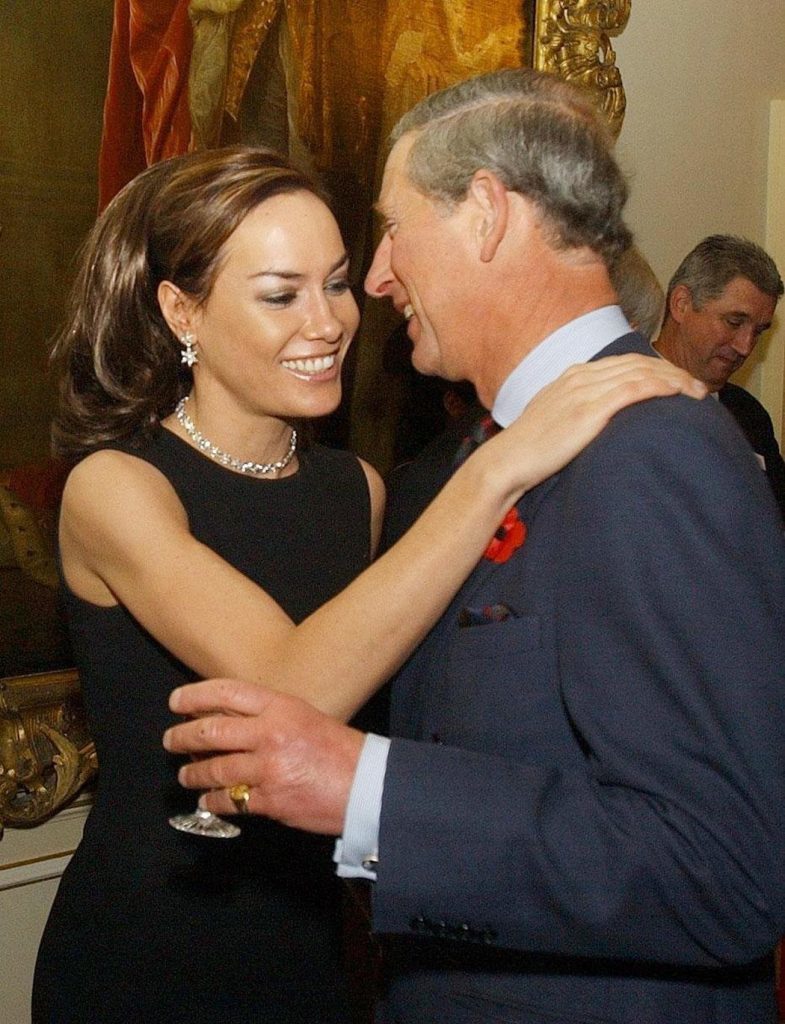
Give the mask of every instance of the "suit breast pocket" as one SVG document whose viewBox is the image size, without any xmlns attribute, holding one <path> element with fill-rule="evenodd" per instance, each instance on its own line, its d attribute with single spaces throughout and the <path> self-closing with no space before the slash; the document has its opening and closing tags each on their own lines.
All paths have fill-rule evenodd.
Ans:
<svg viewBox="0 0 785 1024">
<path fill-rule="evenodd" d="M 534 614 L 508 618 L 502 622 L 489 622 L 456 630 L 449 645 L 443 673 L 432 693 L 433 700 L 427 726 L 431 738 L 448 744 L 528 761 L 573 759 L 576 749 L 561 697 L 557 660 L 549 620 Z"/>
<path fill-rule="evenodd" d="M 541 621 L 539 616 L 531 615 L 518 616 L 514 615 L 502 621 L 490 621 L 459 628 L 451 648 L 451 658 L 460 661 L 466 658 L 481 660 L 495 660 L 512 656 L 517 653 L 540 649 L 541 643 Z"/>
</svg>

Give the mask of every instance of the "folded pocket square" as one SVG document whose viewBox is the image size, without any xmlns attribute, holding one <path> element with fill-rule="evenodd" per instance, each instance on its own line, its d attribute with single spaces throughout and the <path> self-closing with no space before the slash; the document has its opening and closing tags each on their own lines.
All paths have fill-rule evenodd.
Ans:
<svg viewBox="0 0 785 1024">
<path fill-rule="evenodd" d="M 458 614 L 458 622 L 459 628 L 464 628 L 506 621 L 510 618 L 518 618 L 517 613 L 509 606 L 503 603 L 499 603 L 480 607 L 463 607 Z"/>
</svg>

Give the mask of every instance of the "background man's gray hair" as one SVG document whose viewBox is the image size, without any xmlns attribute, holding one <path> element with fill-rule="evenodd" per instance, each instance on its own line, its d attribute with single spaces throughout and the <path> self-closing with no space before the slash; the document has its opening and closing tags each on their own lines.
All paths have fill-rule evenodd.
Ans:
<svg viewBox="0 0 785 1024">
<path fill-rule="evenodd" d="M 428 96 L 402 117 L 391 133 L 392 144 L 409 132 L 417 133 L 408 158 L 407 172 L 412 183 L 427 196 L 451 205 L 464 199 L 473 176 L 480 168 L 494 172 L 509 190 L 519 192 L 538 206 L 552 243 L 561 248 L 589 247 L 611 265 L 631 243 L 631 236 L 621 216 L 627 197 L 627 184 L 612 154 L 612 138 L 588 97 L 558 77 L 528 69 L 511 69 L 479 76 Z"/>
<path fill-rule="evenodd" d="M 667 294 L 668 306 L 673 290 L 679 285 L 686 285 L 690 291 L 694 308 L 700 308 L 708 301 L 718 297 L 733 278 L 741 276 L 749 280 L 764 294 L 777 298 L 783 296 L 783 282 L 774 260 L 758 245 L 741 237 L 719 234 L 706 237 L 686 256 L 673 275 L 668 285 Z"/>
<path fill-rule="evenodd" d="M 657 337 L 663 318 L 665 307 L 665 294 L 651 266 L 635 246 L 630 246 L 610 268 L 610 278 L 618 297 L 619 303 L 629 323 L 651 342 Z"/>
</svg>

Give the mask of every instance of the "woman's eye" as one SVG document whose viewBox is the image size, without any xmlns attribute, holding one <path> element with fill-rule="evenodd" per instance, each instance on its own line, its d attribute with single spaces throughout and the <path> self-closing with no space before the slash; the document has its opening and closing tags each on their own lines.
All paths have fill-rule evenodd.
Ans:
<svg viewBox="0 0 785 1024">
<path fill-rule="evenodd" d="M 326 291 L 330 294 L 335 295 L 339 295 L 343 294 L 349 290 L 350 286 L 348 279 L 340 279 L 328 282 L 326 286 Z"/>
<path fill-rule="evenodd" d="M 294 292 L 283 292 L 262 296 L 262 301 L 266 304 L 276 307 L 284 307 L 292 303 L 296 296 Z"/>
</svg>

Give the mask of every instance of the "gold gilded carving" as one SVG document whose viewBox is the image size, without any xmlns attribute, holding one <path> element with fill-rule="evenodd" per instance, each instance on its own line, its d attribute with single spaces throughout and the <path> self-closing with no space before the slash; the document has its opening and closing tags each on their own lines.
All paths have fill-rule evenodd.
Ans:
<svg viewBox="0 0 785 1024">
<path fill-rule="evenodd" d="M 612 133 L 618 137 L 623 122 L 626 100 L 620 72 L 616 64 L 616 56 L 611 44 L 611 37 L 621 34 L 629 19 L 632 0 L 537 0 L 533 26 L 531 50 L 533 67 L 555 73 L 567 80 L 586 88 L 595 96 L 597 104 L 607 117 Z"/>
<path fill-rule="evenodd" d="M 89 738 L 79 695 L 76 671 L 66 671 L 0 679 L 0 837 L 5 826 L 23 827 L 39 824 L 60 809 L 96 773 L 97 763 L 94 744 Z"/>
</svg>

